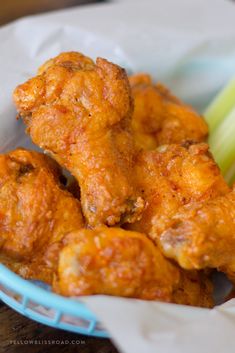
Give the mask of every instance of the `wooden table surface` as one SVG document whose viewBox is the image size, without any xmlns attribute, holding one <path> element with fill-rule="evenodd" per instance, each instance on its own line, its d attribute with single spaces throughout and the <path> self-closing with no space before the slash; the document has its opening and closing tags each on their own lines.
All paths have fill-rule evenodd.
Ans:
<svg viewBox="0 0 235 353">
<path fill-rule="evenodd" d="M 14 353 L 18 352 L 29 353 L 55 353 L 60 352 L 73 353 L 77 352 L 82 353 L 119 353 L 108 339 L 93 338 L 72 333 L 45 326 L 28 319 L 10 309 L 0 301 L 0 353 Z"/>
<path fill-rule="evenodd" d="M 37 353 L 43 352 L 51 353 L 58 352 L 74 353 L 72 352 L 87 353 L 119 353 L 109 339 L 103 339 L 95 338 L 79 335 L 45 326 L 37 323 L 20 315 L 9 308 L 0 301 L 0 353 L 13 353 L 17 352 L 30 353 Z M 93 0 L 6 0 L 8 1 L 0 0 L 0 25 L 4 24 L 22 16 L 56 9 L 71 6 L 94 2 Z"/>
</svg>

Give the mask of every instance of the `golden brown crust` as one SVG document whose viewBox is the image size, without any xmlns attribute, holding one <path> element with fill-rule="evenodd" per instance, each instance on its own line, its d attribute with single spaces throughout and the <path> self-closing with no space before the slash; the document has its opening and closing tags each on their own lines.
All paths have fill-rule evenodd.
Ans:
<svg viewBox="0 0 235 353">
<path fill-rule="evenodd" d="M 130 126 L 133 104 L 127 77 L 124 70 L 102 58 L 98 58 L 95 64 L 88 58 L 79 53 L 72 52 L 62 54 L 46 63 L 39 71 L 40 75 L 17 87 L 14 93 L 14 99 L 18 110 L 27 125 L 27 130 L 34 142 L 49 153 L 75 176 L 80 185 L 82 206 L 85 217 L 90 225 L 104 224 L 113 225 L 122 221 L 131 222 L 139 218 L 143 207 L 143 202 L 136 191 L 133 182 L 132 174 L 134 150 L 134 145 Z"/>
<path fill-rule="evenodd" d="M 36 261 L 41 262 L 43 254 L 49 243 L 60 240 L 64 234 L 73 230 L 81 228 L 84 224 L 79 201 L 73 198 L 71 194 L 66 191 L 60 183 L 61 172 L 59 166 L 52 160 L 48 157 L 42 154 L 22 149 L 18 149 L 5 155 L 0 155 L 0 249 L 1 253 L 12 261 L 12 267 L 17 267 L 19 272 L 24 272 L 25 277 L 39 276 Z M 35 262 L 34 270 L 36 270 L 34 275 L 32 266 L 30 270 L 27 264 Z M 43 272 L 39 275 L 43 277 Z"/>
<path fill-rule="evenodd" d="M 193 269 L 216 268 L 224 272 L 235 282 L 235 271 L 234 252 L 233 248 L 235 245 L 235 189 L 225 195 L 214 198 L 206 202 L 199 202 L 193 205 L 189 205 L 186 207 L 182 207 L 172 219 L 167 230 L 162 233 L 159 242 L 166 256 L 173 258 L 184 268 L 189 269 Z"/>
<path fill-rule="evenodd" d="M 181 270 L 176 266 L 164 258 L 156 246 L 143 234 L 127 231 L 117 228 L 107 228 L 104 227 L 93 230 L 82 230 L 69 234 L 63 241 L 63 246 L 59 256 L 59 260 L 58 273 L 54 283 L 54 290 L 63 295 L 68 296 L 75 296 L 95 294 L 103 294 L 119 296 L 139 298 L 147 300 L 158 300 L 200 306 L 210 307 L 213 303 L 212 298 L 212 287 L 208 279 L 202 278 L 199 273 L 188 273 Z"/>
<path fill-rule="evenodd" d="M 132 123 L 135 141 L 138 147 L 143 149 L 152 150 L 158 146 L 165 144 L 176 143 L 181 143 L 187 140 L 192 140 L 195 142 L 201 142 L 206 140 L 208 133 L 208 129 L 206 123 L 203 118 L 196 113 L 191 107 L 187 105 L 171 94 L 169 90 L 161 84 L 154 84 L 152 81 L 150 76 L 146 74 L 137 74 L 129 78 L 131 85 L 135 105 Z"/>
<path fill-rule="evenodd" d="M 100 57 L 94 62 L 78 52 L 67 52 L 47 61 L 38 71 L 38 75 L 17 87 L 14 93 L 14 101 L 33 141 L 47 152 L 62 166 L 68 169 L 78 182 L 68 185 L 77 199 L 61 188 L 59 181 L 61 174 L 59 168 L 47 157 L 23 151 L 15 166 L 2 171 L 2 183 L 8 185 L 7 194 L 2 194 L 0 170 L 0 197 L 3 201 L 0 207 L 0 240 L 1 260 L 24 277 L 42 279 L 50 284 L 54 275 L 53 289 L 62 295 L 71 296 L 95 294 L 105 294 L 208 307 L 213 306 L 211 281 L 201 271 L 185 271 L 164 256 L 156 245 L 162 234 L 170 228 L 175 215 L 186 205 L 193 208 L 199 203 L 204 207 L 207 201 L 230 192 L 211 156 L 205 143 L 197 143 L 205 140 L 208 132 L 206 124 L 200 116 L 174 96 L 161 84 L 154 85 L 150 76 L 142 74 L 130 78 L 135 104 L 134 117 L 131 89 L 124 70 Z M 6 210 L 6 195 L 11 198 L 8 218 L 4 215 L 4 226 L 1 232 L 1 207 Z M 81 229 L 84 225 L 78 200 L 80 193 L 83 211 L 89 227 L 95 229 Z M 118 228 L 96 227 L 102 225 L 115 225 L 124 223 L 125 227 L 139 232 L 128 231 Z M 23 156 L 33 168 L 21 168 Z M 23 169 L 20 184 L 14 172 L 19 169 Z M 10 233 L 4 233 L 5 222 L 9 222 Z M 145 234 L 155 241 L 154 245 Z M 9 175 L 9 184 L 4 180 Z M 10 156 L 4 156 L 6 162 Z"/>
<path fill-rule="evenodd" d="M 222 195 L 228 192 L 229 188 L 223 178 L 218 167 L 208 151 L 208 145 L 202 142 L 201 144 L 167 145 L 159 147 L 156 151 L 142 151 L 136 160 L 135 167 L 136 185 L 141 192 L 146 205 L 141 219 L 135 223 L 124 226 L 130 229 L 148 234 L 152 239 L 156 241 L 160 235 L 168 226 L 172 217 L 178 212 L 179 207 L 188 204 L 192 204 L 200 200 L 207 200 L 213 198 L 218 195 Z"/>
</svg>

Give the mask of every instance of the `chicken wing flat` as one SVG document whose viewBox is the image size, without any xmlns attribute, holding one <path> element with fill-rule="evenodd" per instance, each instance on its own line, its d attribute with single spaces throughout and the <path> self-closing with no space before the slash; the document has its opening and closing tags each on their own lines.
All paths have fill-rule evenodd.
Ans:
<svg viewBox="0 0 235 353">
<path fill-rule="evenodd" d="M 156 147 L 164 144 L 181 143 L 187 140 L 192 140 L 196 142 L 200 142 L 205 141 L 208 133 L 208 129 L 206 123 L 203 118 L 196 113 L 191 107 L 183 103 L 169 92 L 169 90 L 162 85 L 153 83 L 150 76 L 146 74 L 137 74 L 129 78 L 134 99 L 134 112 L 132 121 L 132 125 L 137 146 L 144 149 L 151 150 L 155 149 Z"/>
<path fill-rule="evenodd" d="M 39 69 L 39 74 L 25 83 L 17 87 L 14 93 L 14 98 L 17 109 L 27 125 L 27 130 L 35 144 L 45 150 L 63 166 L 69 170 L 78 181 L 81 191 L 81 200 L 83 212 L 90 225 L 104 224 L 111 225 L 121 222 L 131 222 L 138 219 L 143 208 L 143 201 L 137 194 L 132 181 L 132 173 L 134 149 L 132 135 L 130 129 L 133 104 L 128 80 L 124 70 L 102 58 L 98 58 L 95 63 L 90 59 L 77 52 L 61 53 L 58 57 L 50 60 Z"/>
<path fill-rule="evenodd" d="M 57 274 L 53 287 L 56 292 L 66 296 L 75 296 L 97 294 L 103 294 L 127 297 L 139 298 L 149 300 L 156 300 L 208 307 L 212 306 L 212 287 L 210 281 L 198 272 L 188 272 L 182 270 L 165 258 L 154 244 L 143 234 L 123 230 L 119 228 L 110 228 L 102 227 L 94 230 L 84 229 L 67 235 L 63 240 L 63 244 L 59 254 L 59 262 Z"/>
<path fill-rule="evenodd" d="M 84 224 L 79 201 L 63 188 L 60 182 L 61 172 L 57 163 L 41 153 L 29 151 L 22 149 L 18 149 L 7 154 L 0 155 L 0 248 L 1 260 L 17 272 L 27 278 L 39 277 L 50 282 L 51 271 L 42 265 L 42 255 L 49 244 L 58 241 L 68 232 L 81 228 Z"/>
<path fill-rule="evenodd" d="M 229 189 L 222 176 L 218 167 L 208 151 L 208 145 L 204 143 L 196 144 L 191 144 L 187 143 L 182 145 L 168 145 L 162 146 L 154 151 L 143 151 L 139 154 L 135 164 L 135 170 L 136 184 L 141 192 L 146 204 L 142 217 L 139 221 L 126 226 L 127 228 L 147 234 L 155 241 L 157 241 L 162 232 L 168 228 L 172 218 L 178 211 L 181 206 L 188 204 L 192 204 L 198 201 L 207 200 L 217 196 L 226 194 Z"/>
<path fill-rule="evenodd" d="M 176 215 L 172 218 L 170 226 L 160 237 L 160 243 L 165 254 L 174 259 L 184 268 L 191 269 L 216 268 L 226 273 L 231 280 L 235 283 L 235 191 L 235 187 L 233 190 L 225 195 L 215 198 L 206 202 L 199 202 L 193 205 L 189 205 L 180 209 Z"/>
</svg>

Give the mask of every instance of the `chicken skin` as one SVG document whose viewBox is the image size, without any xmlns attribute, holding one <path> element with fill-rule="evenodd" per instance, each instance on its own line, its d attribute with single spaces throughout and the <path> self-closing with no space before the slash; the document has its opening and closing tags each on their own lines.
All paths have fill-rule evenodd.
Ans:
<svg viewBox="0 0 235 353">
<path fill-rule="evenodd" d="M 15 89 L 14 98 L 17 109 L 27 126 L 27 131 L 35 144 L 45 150 L 61 165 L 69 170 L 74 177 L 78 180 L 81 192 L 81 200 L 83 212 L 89 224 L 95 226 L 100 224 L 114 225 L 118 223 L 131 222 L 139 219 L 144 205 L 134 186 L 132 173 L 134 153 L 134 144 L 130 126 L 133 109 L 133 103 L 128 80 L 124 70 L 102 58 L 98 58 L 95 63 L 90 59 L 77 52 L 61 53 L 55 58 L 50 60 L 39 69 L 38 75 Z"/>
<path fill-rule="evenodd" d="M 65 190 L 60 182 L 61 172 L 57 163 L 41 153 L 18 149 L 7 154 L 0 155 L 0 249 L 1 261 L 26 278 L 38 278 L 50 282 L 52 275 L 50 270 L 43 262 L 43 255 L 47 246 L 51 243 L 58 241 L 68 232 L 81 228 L 84 224 L 79 201 L 73 197 L 70 193 Z"/>
<path fill-rule="evenodd" d="M 219 195 L 223 195 L 227 193 L 229 189 L 222 176 L 219 169 L 208 151 L 208 145 L 204 143 L 196 144 L 187 143 L 182 145 L 168 145 L 162 146 L 154 151 L 142 151 L 138 156 L 135 165 L 136 186 L 140 189 L 146 204 L 142 217 L 139 221 L 129 225 L 125 225 L 126 228 L 148 234 L 156 243 L 161 233 L 168 228 L 172 218 L 178 211 L 181 206 L 199 201 L 207 200 Z"/>
<path fill-rule="evenodd" d="M 143 234 L 123 230 L 119 228 L 110 228 L 102 227 L 94 230 L 84 229 L 67 235 L 63 240 L 62 248 L 59 253 L 59 264 L 56 278 L 53 285 L 53 289 L 60 294 L 67 296 L 75 296 L 95 294 L 103 294 L 127 297 L 139 298 L 149 300 L 157 300 L 208 307 L 212 307 L 212 287 L 210 281 L 198 272 L 188 272 L 182 270 L 165 258 L 154 244 Z"/>
<path fill-rule="evenodd" d="M 23 277 L 42 280 L 52 285 L 53 291 L 65 296 L 74 296 L 102 294 L 168 302 L 205 307 L 213 307 L 212 284 L 203 270 L 210 267 L 225 271 L 232 279 L 235 268 L 232 261 L 233 235 L 235 229 L 233 208 L 235 191 L 231 192 L 208 150 L 208 145 L 204 142 L 209 132 L 203 118 L 173 95 L 162 85 L 153 83 L 149 75 L 141 74 L 130 77 L 129 82 L 124 69 L 100 57 L 95 61 L 77 52 L 67 52 L 47 61 L 38 71 L 37 75 L 17 87 L 14 92 L 14 102 L 33 142 L 49 154 L 55 161 L 44 155 L 20 149 L 0 157 L 0 253 L 0 260 Z M 66 189 L 61 183 L 61 171 L 57 163 L 72 174 Z"/>
<path fill-rule="evenodd" d="M 134 110 L 132 124 L 135 140 L 138 147 L 147 150 L 152 150 L 161 145 L 168 144 L 181 143 L 187 140 L 192 140 L 195 142 L 200 142 L 205 141 L 208 133 L 208 129 L 205 121 L 190 107 L 186 105 L 177 98 L 172 95 L 163 85 L 153 83 L 150 76 L 146 74 L 137 74 L 129 78 L 134 99 Z"/>
<path fill-rule="evenodd" d="M 190 269 L 216 268 L 226 273 L 231 280 L 235 283 L 235 259 L 234 255 L 235 249 L 235 187 L 233 190 L 224 195 L 212 199 L 207 202 L 199 202 L 193 205 L 189 205 L 181 208 L 171 220 L 169 228 L 161 234 L 160 243 L 164 252 L 167 256 L 176 260 L 183 268 Z"/>
</svg>

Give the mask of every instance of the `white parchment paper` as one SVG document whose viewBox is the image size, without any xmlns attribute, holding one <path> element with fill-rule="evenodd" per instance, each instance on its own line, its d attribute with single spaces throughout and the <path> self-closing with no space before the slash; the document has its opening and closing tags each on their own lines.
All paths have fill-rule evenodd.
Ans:
<svg viewBox="0 0 235 353">
<path fill-rule="evenodd" d="M 169 86 L 173 92 L 202 111 L 210 100 L 227 81 L 235 75 L 235 3 L 228 0 L 118 0 L 107 4 L 91 5 L 43 15 L 29 17 L 6 26 L 0 29 L 0 152 L 20 146 L 34 147 L 24 133 L 23 123 L 15 121 L 15 110 L 12 103 L 11 94 L 15 86 L 35 73 L 37 67 L 47 59 L 62 51 L 71 50 L 80 51 L 92 57 L 103 56 L 123 66 L 130 72 L 146 71 Z M 209 353 L 232 352 L 235 348 L 235 299 L 212 310 L 201 309 L 162 303 L 98 296 L 82 298 L 105 325 L 121 351 L 125 353 Z"/>
</svg>

